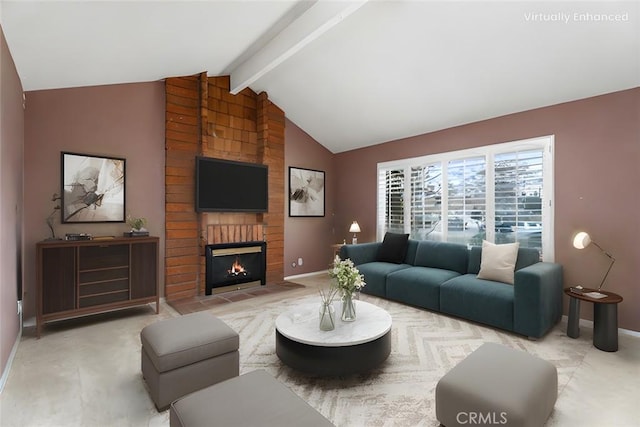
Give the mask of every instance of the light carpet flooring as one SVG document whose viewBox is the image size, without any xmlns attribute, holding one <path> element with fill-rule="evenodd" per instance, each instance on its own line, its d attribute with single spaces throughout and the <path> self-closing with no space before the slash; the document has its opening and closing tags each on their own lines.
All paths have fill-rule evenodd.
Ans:
<svg viewBox="0 0 640 427">
<path fill-rule="evenodd" d="M 365 295 L 361 298 L 385 308 L 393 317 L 391 356 L 385 363 L 371 373 L 338 378 L 324 378 L 301 374 L 282 364 L 275 354 L 274 321 L 280 312 L 300 301 L 317 301 L 317 286 L 327 282 L 327 276 L 322 275 L 295 280 L 307 287 L 271 295 L 266 295 L 215 307 L 208 310 L 228 322 L 240 335 L 240 374 L 263 368 L 284 383 L 337 426 L 436 426 L 434 392 L 437 381 L 450 369 L 484 342 L 497 342 L 516 349 L 523 350 L 552 362 L 558 369 L 559 397 L 546 426 L 637 426 L 640 419 L 640 338 L 624 334 L 619 335 L 619 351 L 614 353 L 601 352 L 592 346 L 592 334 L 589 328 L 581 327 L 581 337 L 575 340 L 566 337 L 564 320 L 541 340 L 535 341 L 477 324 Z M 164 303 L 158 316 L 149 307 L 145 307 L 46 325 L 42 339 L 36 340 L 32 331 L 26 331 L 19 346 L 4 392 L 0 396 L 0 426 L 169 426 L 168 410 L 158 414 L 148 396 L 140 371 L 140 330 L 146 325 L 161 319 L 180 315 Z M 250 410 L 251 402 L 238 401 L 238 410 Z"/>
</svg>

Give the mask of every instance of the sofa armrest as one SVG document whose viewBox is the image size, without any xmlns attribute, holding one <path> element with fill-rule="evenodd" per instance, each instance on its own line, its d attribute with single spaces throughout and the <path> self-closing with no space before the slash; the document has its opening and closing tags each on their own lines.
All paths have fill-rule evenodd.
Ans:
<svg viewBox="0 0 640 427">
<path fill-rule="evenodd" d="M 562 313 L 562 304 L 563 286 L 562 265 L 548 262 L 540 262 L 516 271 L 514 285 L 514 332 L 534 338 L 540 338 L 560 320 Z"/>
<path fill-rule="evenodd" d="M 382 242 L 373 242 L 371 243 L 366 243 L 346 245 L 342 246 L 340 250 L 340 258 L 345 259 L 349 258 L 357 265 L 376 261 L 378 250 Z"/>
</svg>

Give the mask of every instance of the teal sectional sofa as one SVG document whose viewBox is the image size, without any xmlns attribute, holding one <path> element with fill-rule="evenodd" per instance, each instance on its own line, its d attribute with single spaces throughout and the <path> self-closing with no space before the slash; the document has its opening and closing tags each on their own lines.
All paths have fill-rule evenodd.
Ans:
<svg viewBox="0 0 640 427">
<path fill-rule="evenodd" d="M 556 263 L 540 262 L 538 250 L 527 248 L 518 248 L 513 285 L 505 283 L 476 278 L 481 266 L 482 248 L 444 242 L 407 240 L 406 255 L 398 262 L 389 262 L 379 255 L 382 242 L 346 245 L 341 248 L 340 255 L 342 259 L 350 258 L 364 276 L 367 285 L 361 290 L 366 293 L 485 324 L 533 338 L 541 338 L 560 320 L 562 313 L 562 266 Z"/>
</svg>

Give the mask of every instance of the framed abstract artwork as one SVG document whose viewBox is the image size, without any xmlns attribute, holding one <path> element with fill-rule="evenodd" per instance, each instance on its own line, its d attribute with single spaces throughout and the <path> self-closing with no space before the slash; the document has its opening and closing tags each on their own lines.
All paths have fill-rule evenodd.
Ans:
<svg viewBox="0 0 640 427">
<path fill-rule="evenodd" d="M 325 172 L 321 171 L 294 167 L 289 167 L 289 216 L 294 217 L 325 217 Z"/>
<path fill-rule="evenodd" d="M 121 158 L 105 157 L 66 152 L 61 152 L 61 205 L 62 223 L 115 222 L 125 222 L 125 159 Z"/>
</svg>

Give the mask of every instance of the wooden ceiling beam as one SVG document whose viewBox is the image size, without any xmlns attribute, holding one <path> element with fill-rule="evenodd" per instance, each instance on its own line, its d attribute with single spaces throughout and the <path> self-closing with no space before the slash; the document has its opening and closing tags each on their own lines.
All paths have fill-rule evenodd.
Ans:
<svg viewBox="0 0 640 427">
<path fill-rule="evenodd" d="M 231 85 L 230 90 L 231 94 L 237 94 L 301 50 L 307 45 L 338 24 L 365 4 L 369 0 L 360 0 L 356 1 L 317 1 L 296 19 L 277 34 L 259 50 L 231 71 L 230 75 Z"/>
</svg>

